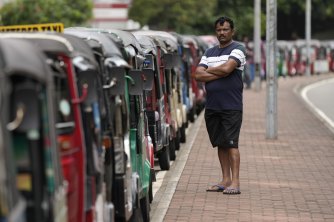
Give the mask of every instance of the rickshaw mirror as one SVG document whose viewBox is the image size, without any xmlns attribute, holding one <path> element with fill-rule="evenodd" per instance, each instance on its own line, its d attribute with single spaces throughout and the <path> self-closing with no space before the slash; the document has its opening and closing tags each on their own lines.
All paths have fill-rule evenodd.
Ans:
<svg viewBox="0 0 334 222">
<path fill-rule="evenodd" d="M 59 102 L 59 110 L 63 116 L 68 117 L 70 115 L 71 111 L 71 109 L 69 101 L 65 99 L 61 99 Z"/>
<path fill-rule="evenodd" d="M 154 71 L 151 69 L 144 69 L 142 70 L 143 78 L 143 89 L 146 90 L 152 90 L 153 86 L 154 78 Z"/>
<path fill-rule="evenodd" d="M 142 71 L 140 70 L 130 70 L 127 77 L 128 78 L 128 82 L 129 94 L 132 95 L 142 95 L 143 93 L 143 86 Z"/>
<path fill-rule="evenodd" d="M 163 58 L 165 69 L 172 69 L 174 67 L 173 64 L 173 54 L 169 53 L 167 53 L 163 55 Z"/>
<path fill-rule="evenodd" d="M 146 54 L 145 57 L 144 64 L 144 68 L 146 69 L 150 69 L 155 70 L 154 63 L 154 56 L 151 54 Z"/>
<path fill-rule="evenodd" d="M 104 85 L 102 89 L 109 90 L 109 91 L 111 95 L 124 95 L 125 91 L 125 77 L 126 69 L 123 67 L 107 67 L 109 79 L 107 85 Z"/>
<path fill-rule="evenodd" d="M 25 85 L 25 86 L 19 88 L 14 91 L 11 107 L 12 107 L 11 116 L 12 121 L 6 126 L 10 130 L 16 130 L 20 132 L 26 132 L 30 130 L 35 130 L 39 129 L 40 125 L 40 118 L 39 120 L 40 115 L 38 107 L 39 107 L 38 100 L 39 96 L 34 86 L 30 85 L 29 86 Z"/>
</svg>

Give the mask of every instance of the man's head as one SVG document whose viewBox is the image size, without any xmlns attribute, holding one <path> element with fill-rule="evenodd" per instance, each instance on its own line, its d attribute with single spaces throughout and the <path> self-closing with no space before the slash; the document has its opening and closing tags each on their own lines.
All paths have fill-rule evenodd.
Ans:
<svg viewBox="0 0 334 222">
<path fill-rule="evenodd" d="M 227 44 L 232 41 L 232 38 L 234 34 L 234 24 L 233 20 L 227 17 L 224 16 L 219 18 L 215 21 L 215 29 L 217 38 L 220 43 L 221 46 L 223 46 Z"/>
</svg>

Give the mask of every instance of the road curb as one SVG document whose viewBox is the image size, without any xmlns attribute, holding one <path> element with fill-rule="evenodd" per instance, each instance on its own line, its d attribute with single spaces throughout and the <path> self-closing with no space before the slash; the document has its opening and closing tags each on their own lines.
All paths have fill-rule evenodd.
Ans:
<svg viewBox="0 0 334 222">
<path fill-rule="evenodd" d="M 158 222 L 162 222 L 166 214 L 172 198 L 179 181 L 179 179 L 182 173 L 186 163 L 194 142 L 199 130 L 200 125 L 203 120 L 204 116 L 204 112 L 203 110 L 194 123 L 189 125 L 187 135 L 187 141 L 185 144 L 181 144 L 180 149 L 177 154 L 176 160 L 174 162 L 169 171 L 167 171 L 165 175 L 162 183 L 160 187 L 154 196 L 153 200 L 151 204 L 151 221 Z"/>
</svg>

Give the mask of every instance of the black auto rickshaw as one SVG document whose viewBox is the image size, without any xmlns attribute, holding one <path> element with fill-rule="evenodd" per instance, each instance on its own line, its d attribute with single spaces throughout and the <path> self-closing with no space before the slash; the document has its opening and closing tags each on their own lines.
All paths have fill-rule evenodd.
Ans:
<svg viewBox="0 0 334 222">
<path fill-rule="evenodd" d="M 62 174 L 56 138 L 56 118 L 54 102 L 54 92 L 53 81 L 50 68 L 45 64 L 46 58 L 41 51 L 28 41 L 21 39 L 10 38 L 2 35 L 0 39 L 0 65 L 1 127 L 3 138 L 0 149 L 5 155 L 5 167 L 0 169 L 6 172 L 0 180 L 1 186 L 1 202 L 1 216 L 7 217 L 6 221 L 46 221 L 67 221 L 67 206 L 66 195 L 67 185 Z M 26 206 L 21 204 L 20 195 L 26 201 Z M 25 216 L 21 216 L 24 208 Z"/>
</svg>

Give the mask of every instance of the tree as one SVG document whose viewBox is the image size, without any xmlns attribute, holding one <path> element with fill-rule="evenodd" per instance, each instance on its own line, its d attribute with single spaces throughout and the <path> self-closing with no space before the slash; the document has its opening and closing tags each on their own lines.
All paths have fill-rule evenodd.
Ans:
<svg viewBox="0 0 334 222">
<path fill-rule="evenodd" d="M 92 1 L 88 0 L 33 0 L 35 1 L 27 0 L 18 0 L 7 3 L 0 10 L 1 19 L 0 24 L 5 25 L 17 25 L 28 24 L 49 23 L 60 22 L 67 26 L 73 26 L 84 25 L 88 20 L 92 18 L 92 8 L 93 6 Z"/>
<path fill-rule="evenodd" d="M 216 8 L 215 17 L 219 17 L 220 16 L 225 15 L 233 19 L 235 24 L 236 30 L 236 34 L 235 38 L 241 40 L 243 36 L 247 36 L 251 39 L 253 38 L 254 18 L 254 1 L 232 0 L 218 0 L 218 4 Z M 263 13 L 261 15 L 262 20 L 261 29 L 262 29 L 261 33 L 265 33 L 265 26 L 262 24 L 265 24 L 265 17 Z M 264 1 L 266 0 L 261 0 Z"/>
<path fill-rule="evenodd" d="M 172 30 L 184 34 L 214 34 L 213 25 L 216 18 L 220 16 L 225 15 L 234 19 L 237 32 L 236 38 L 240 40 L 243 35 L 247 35 L 251 38 L 253 37 L 254 17 L 254 1 L 236 0 L 212 0 L 208 1 L 190 0 L 132 0 L 132 4 L 129 13 L 129 17 L 134 20 L 138 21 L 143 25 L 149 25 L 151 29 Z M 305 0 L 277 0 L 277 30 L 278 39 L 291 39 L 294 32 L 297 36 L 304 37 L 305 29 Z M 334 38 L 334 31 L 331 35 L 325 32 L 332 29 L 334 21 L 334 7 L 333 0 L 312 0 L 312 37 Z M 265 37 L 266 13 L 266 0 L 261 0 L 261 34 Z"/>
<path fill-rule="evenodd" d="M 277 10 L 278 20 L 277 18 L 278 39 L 305 38 L 305 14 L 306 0 L 277 0 Z M 334 38 L 334 32 L 330 33 L 329 30 L 332 30 L 332 25 L 334 22 L 334 5 L 332 0 L 312 0 L 312 9 L 311 13 L 312 15 L 311 19 L 312 27 L 312 38 L 318 38 L 325 39 Z"/>
<path fill-rule="evenodd" d="M 149 25 L 151 29 L 174 31 L 181 33 L 194 34 L 199 34 L 205 31 L 212 31 L 213 15 L 216 4 L 216 0 L 206 1 L 204 6 L 202 1 L 194 0 L 158 0 L 160 1 L 152 0 L 133 0 L 129 12 L 129 18 L 138 21 L 142 25 Z"/>
</svg>

